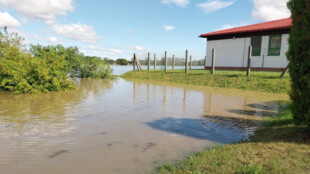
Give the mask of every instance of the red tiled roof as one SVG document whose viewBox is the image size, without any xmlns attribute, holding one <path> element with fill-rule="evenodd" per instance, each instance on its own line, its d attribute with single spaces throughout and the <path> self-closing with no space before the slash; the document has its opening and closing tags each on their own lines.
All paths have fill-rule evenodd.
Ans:
<svg viewBox="0 0 310 174">
<path fill-rule="evenodd" d="M 278 30 L 289 29 L 292 25 L 292 19 L 290 18 L 285 18 L 287 19 L 283 19 L 272 21 L 256 24 L 245 26 L 228 29 L 218 31 L 202 34 L 199 36 L 205 38 L 212 36 L 210 37 L 226 35 L 240 34 L 256 32 L 269 31 Z"/>
</svg>

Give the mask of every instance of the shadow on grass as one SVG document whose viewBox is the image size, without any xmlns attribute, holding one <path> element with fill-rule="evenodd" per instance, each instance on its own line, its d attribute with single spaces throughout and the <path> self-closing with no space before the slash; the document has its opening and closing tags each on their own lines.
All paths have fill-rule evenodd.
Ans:
<svg viewBox="0 0 310 174">
<path fill-rule="evenodd" d="M 258 75 L 252 75 L 248 77 L 244 74 L 235 74 L 231 75 L 227 74 L 214 74 L 217 75 L 225 77 L 233 78 L 242 77 L 252 79 L 250 78 L 255 79 L 257 78 L 262 79 L 277 79 L 281 80 L 279 79 L 283 79 L 286 77 L 282 78 L 280 76 L 280 74 L 278 78 L 278 76 L 274 76 Z"/>
<path fill-rule="evenodd" d="M 274 126 L 263 128 L 258 129 L 252 137 L 250 137 L 250 141 L 253 142 L 261 142 L 265 143 L 274 142 L 287 142 L 301 144 L 310 144 L 310 136 L 309 131 L 306 126 L 299 126 L 288 124 L 290 125 L 278 127 L 280 126 Z"/>
<path fill-rule="evenodd" d="M 256 116 L 265 117 L 270 117 L 276 115 L 274 114 L 278 114 L 277 113 L 270 111 L 265 111 L 249 110 L 244 110 L 232 109 L 228 111 L 235 114 L 244 115 Z"/>
<path fill-rule="evenodd" d="M 256 103 L 252 104 L 248 104 L 247 106 L 255 109 L 260 109 L 272 111 L 277 111 L 277 112 L 279 111 L 279 107 L 276 107 L 280 105 L 280 107 L 282 107 L 288 104 L 288 102 L 286 101 L 275 101 L 277 102 L 271 101 L 273 102 Z"/>
<path fill-rule="evenodd" d="M 295 125 L 292 116 L 290 109 L 291 106 L 289 102 L 281 102 L 282 106 L 281 105 L 281 110 L 279 114 L 271 115 L 269 119 L 263 122 L 262 127 L 256 130 L 254 135 L 250 137 L 249 141 L 254 142 L 288 142 L 295 143 L 310 144 L 310 137 L 309 128 L 306 127 L 308 126 L 300 125 Z M 267 108 L 268 106 L 261 104 L 263 105 L 261 105 L 255 104 L 250 106 L 258 107 Z"/>
</svg>

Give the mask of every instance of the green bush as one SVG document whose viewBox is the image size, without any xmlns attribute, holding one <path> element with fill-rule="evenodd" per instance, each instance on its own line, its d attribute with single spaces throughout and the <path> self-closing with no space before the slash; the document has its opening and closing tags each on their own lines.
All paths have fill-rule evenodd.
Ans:
<svg viewBox="0 0 310 174">
<path fill-rule="evenodd" d="M 85 78 L 97 78 L 104 79 L 110 77 L 112 73 L 112 69 L 100 58 L 96 57 L 84 57 L 81 61 L 80 68 L 79 73 L 80 71 L 80 77 Z"/>
<path fill-rule="evenodd" d="M 121 59 L 117 59 L 116 61 L 118 65 L 128 65 L 128 61 L 125 59 L 123 58 L 119 58 Z"/>
<path fill-rule="evenodd" d="M 16 93 L 34 93 L 63 90 L 74 89 L 76 85 L 69 77 L 69 75 L 72 77 L 97 78 L 108 78 L 112 72 L 111 68 L 105 64 L 101 58 L 95 57 L 86 57 L 80 53 L 77 47 L 70 47 L 66 48 L 61 45 L 53 46 L 30 45 L 30 50 L 25 49 L 22 43 L 23 38 L 19 37 L 17 33 L 8 34 L 6 31 L 3 35 L 0 31 L 0 91 L 12 91 Z"/>
<path fill-rule="evenodd" d="M 290 47 L 287 55 L 289 62 L 290 75 L 292 80 L 292 90 L 290 96 L 293 101 L 292 110 L 294 119 L 297 124 L 306 124 L 310 125 L 310 0 L 289 0 L 288 6 L 292 12 L 293 24 L 291 28 L 291 32 L 289 41 Z"/>
<path fill-rule="evenodd" d="M 75 84 L 69 79 L 65 70 L 66 62 L 64 57 L 56 55 L 52 52 L 43 56 L 39 57 L 35 57 L 23 50 L 21 43 L 23 39 L 16 34 L 9 34 L 3 35 L 1 32 L 0 45 L 1 49 L 0 56 L 0 90 L 5 91 L 13 91 L 16 93 L 34 93 L 52 91 L 56 91 L 75 88 Z"/>
</svg>

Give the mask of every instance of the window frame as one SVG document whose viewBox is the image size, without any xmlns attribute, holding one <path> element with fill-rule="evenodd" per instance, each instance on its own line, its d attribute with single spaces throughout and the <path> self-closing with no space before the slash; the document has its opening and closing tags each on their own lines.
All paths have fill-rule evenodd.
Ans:
<svg viewBox="0 0 310 174">
<path fill-rule="evenodd" d="M 255 36 L 251 37 L 252 52 L 252 55 L 250 56 L 261 56 L 262 44 L 262 36 Z M 253 39 L 256 38 L 261 38 L 261 41 L 260 48 L 254 48 L 253 45 Z M 254 50 L 259 50 L 259 54 L 258 55 L 254 55 L 253 52 L 254 54 Z"/>
<path fill-rule="evenodd" d="M 282 40 L 282 35 L 270 35 L 269 38 L 268 54 L 268 56 L 280 56 L 281 54 Z M 280 47 L 275 48 L 271 48 L 271 42 L 272 38 L 274 38 L 275 37 L 280 37 Z M 271 53 L 272 50 L 279 50 L 279 53 L 277 54 Z"/>
</svg>

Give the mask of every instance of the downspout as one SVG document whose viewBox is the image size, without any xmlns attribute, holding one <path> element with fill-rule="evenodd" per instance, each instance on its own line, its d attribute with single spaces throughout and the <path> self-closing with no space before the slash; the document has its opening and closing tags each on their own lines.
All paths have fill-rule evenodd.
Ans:
<svg viewBox="0 0 310 174">
<path fill-rule="evenodd" d="M 245 58 L 246 44 L 246 38 L 244 38 L 244 46 L 243 57 L 242 64 L 242 68 L 245 67 Z"/>
<path fill-rule="evenodd" d="M 207 56 L 208 52 L 207 54 L 208 50 L 208 38 L 206 38 L 206 53 L 204 65 L 204 69 L 207 69 Z"/>
<path fill-rule="evenodd" d="M 264 69 L 264 65 L 265 57 L 265 53 L 263 54 L 262 67 L 262 71 Z"/>
</svg>

